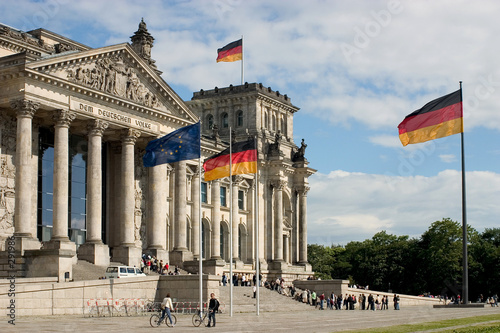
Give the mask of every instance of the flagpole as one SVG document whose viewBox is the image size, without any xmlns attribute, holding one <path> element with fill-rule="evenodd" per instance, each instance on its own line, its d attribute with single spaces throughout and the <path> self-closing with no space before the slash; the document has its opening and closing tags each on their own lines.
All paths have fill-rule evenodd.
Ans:
<svg viewBox="0 0 500 333">
<path fill-rule="evenodd" d="M 233 236 L 233 220 L 232 215 L 233 217 L 232 193 L 232 141 L 231 126 L 229 129 L 229 135 L 230 147 L 229 151 L 230 153 L 229 166 L 230 194 L 229 202 L 230 206 L 230 216 L 229 220 L 230 220 L 229 226 L 230 232 L 230 244 L 229 248 L 230 264 L 230 275 L 231 279 L 230 290 L 230 316 L 233 317 L 233 283 L 234 285 L 233 278 L 233 248 L 232 250 L 233 244 L 232 238 Z"/>
<path fill-rule="evenodd" d="M 242 44 L 242 50 L 241 73 L 241 85 L 243 85 L 244 81 L 244 56 L 243 39 L 243 35 L 241 36 Z"/>
<path fill-rule="evenodd" d="M 258 201 L 259 197 L 258 193 L 259 188 L 258 175 L 258 155 L 257 156 L 256 164 L 255 183 L 255 195 L 254 206 L 255 204 L 254 213 L 254 219 L 256 238 L 255 236 L 256 242 L 256 249 L 255 253 L 256 257 L 256 315 L 259 316 L 260 314 L 260 297 L 259 293 L 260 281 L 260 277 L 259 254 L 259 218 L 258 220 L 259 212 L 259 203 Z M 257 136 L 254 137 L 255 144 L 256 154 L 258 154 L 257 144 Z"/>
<path fill-rule="evenodd" d="M 200 153 L 199 164 L 199 169 L 198 167 L 199 175 L 199 217 L 198 215 L 199 223 L 199 240 L 198 238 L 199 244 L 199 286 L 200 308 L 200 314 L 203 310 L 203 289 L 202 285 L 203 285 L 202 281 L 203 277 L 202 262 L 202 233 L 201 206 L 201 201 L 202 203 L 201 196 L 201 155 Z"/>
<path fill-rule="evenodd" d="M 464 304 L 468 304 L 468 268 L 467 231 L 466 199 L 466 184 L 464 146 L 463 106 L 462 89 L 462 81 L 460 81 L 460 92 L 462 103 L 462 116 L 461 149 L 461 156 L 462 178 L 462 221 L 463 243 L 463 266 L 462 297 Z"/>
</svg>

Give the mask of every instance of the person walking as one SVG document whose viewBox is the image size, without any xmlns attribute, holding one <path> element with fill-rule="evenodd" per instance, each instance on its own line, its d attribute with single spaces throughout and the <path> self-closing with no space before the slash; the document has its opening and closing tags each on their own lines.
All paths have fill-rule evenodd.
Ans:
<svg viewBox="0 0 500 333">
<path fill-rule="evenodd" d="M 210 294 L 211 298 L 209 302 L 209 306 L 208 311 L 209 311 L 208 316 L 208 322 L 207 327 L 215 327 L 216 325 L 216 321 L 215 314 L 219 307 L 219 301 L 215 298 L 215 294 L 213 293 Z M 211 323 L 213 320 L 213 325 L 211 325 Z"/>
<path fill-rule="evenodd" d="M 165 315 L 167 315 L 170 322 L 173 327 L 175 325 L 172 320 L 171 313 L 171 309 L 173 309 L 173 305 L 172 301 L 170 297 L 170 293 L 167 293 L 166 297 L 163 300 L 161 304 L 162 314 L 159 322 L 161 323 L 162 320 L 165 319 Z"/>
</svg>

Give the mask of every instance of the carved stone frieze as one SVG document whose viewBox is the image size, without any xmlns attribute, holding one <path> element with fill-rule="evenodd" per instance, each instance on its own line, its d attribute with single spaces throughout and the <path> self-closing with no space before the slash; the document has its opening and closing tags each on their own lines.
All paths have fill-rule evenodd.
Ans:
<svg viewBox="0 0 500 333">
<path fill-rule="evenodd" d="M 153 108 L 159 108 L 161 105 L 157 96 L 144 85 L 139 79 L 134 68 L 126 64 L 121 55 L 113 55 L 101 58 L 92 63 L 82 65 L 74 69 L 67 70 L 67 79 L 73 82 L 107 93 L 113 94 L 123 98 L 127 98 L 137 103 Z"/>
</svg>

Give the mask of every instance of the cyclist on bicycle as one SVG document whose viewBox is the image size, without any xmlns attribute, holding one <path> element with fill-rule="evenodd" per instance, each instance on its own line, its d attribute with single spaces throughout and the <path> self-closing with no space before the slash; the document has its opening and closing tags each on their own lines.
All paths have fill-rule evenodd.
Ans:
<svg viewBox="0 0 500 333">
<path fill-rule="evenodd" d="M 174 325 L 171 315 L 171 311 L 173 308 L 173 306 L 172 301 L 170 297 L 170 293 L 167 293 L 166 297 L 163 300 L 161 304 L 162 314 L 159 322 L 160 322 L 165 318 L 165 314 L 167 314 L 169 320 L 173 327 Z"/>
</svg>

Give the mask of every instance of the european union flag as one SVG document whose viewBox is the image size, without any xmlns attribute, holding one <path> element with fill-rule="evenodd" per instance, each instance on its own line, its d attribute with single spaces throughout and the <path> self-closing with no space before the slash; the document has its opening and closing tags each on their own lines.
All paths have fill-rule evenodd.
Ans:
<svg viewBox="0 0 500 333">
<path fill-rule="evenodd" d="M 144 167 L 151 167 L 162 164 L 178 162 L 179 161 L 200 158 L 200 121 L 198 123 L 181 128 L 161 138 L 149 142 L 146 148 L 146 152 L 143 158 Z"/>
</svg>

